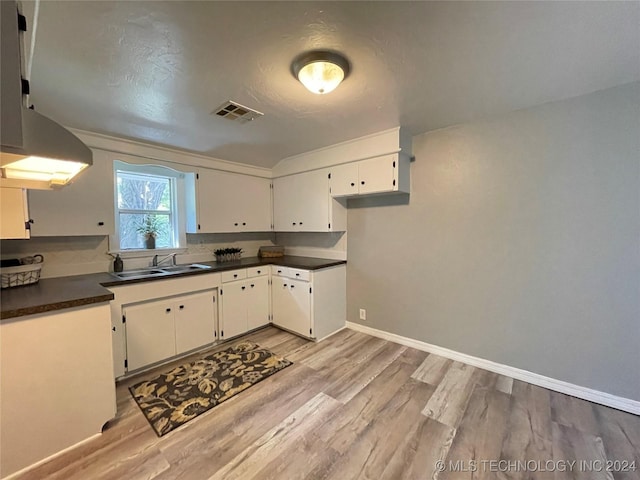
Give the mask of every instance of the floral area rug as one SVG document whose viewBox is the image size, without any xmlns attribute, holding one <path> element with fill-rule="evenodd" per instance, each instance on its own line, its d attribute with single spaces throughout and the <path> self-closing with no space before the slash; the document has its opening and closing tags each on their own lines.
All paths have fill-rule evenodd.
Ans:
<svg viewBox="0 0 640 480">
<path fill-rule="evenodd" d="M 183 424 L 293 363 L 253 343 L 246 341 L 219 352 L 215 353 L 195 362 L 183 364 L 150 380 L 131 386 L 129 390 L 158 436 L 162 436 Z"/>
</svg>

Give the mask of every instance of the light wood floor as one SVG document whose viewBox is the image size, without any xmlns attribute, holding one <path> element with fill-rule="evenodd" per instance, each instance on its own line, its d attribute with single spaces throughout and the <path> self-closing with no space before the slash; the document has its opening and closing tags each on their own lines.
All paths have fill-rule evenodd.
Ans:
<svg viewBox="0 0 640 480">
<path fill-rule="evenodd" d="M 598 461 L 635 461 L 640 468 L 640 417 L 617 411 L 350 330 L 344 330 L 317 345 L 273 328 L 268 328 L 244 337 L 292 360 L 295 364 L 272 376 L 163 437 L 157 438 L 126 388 L 141 379 L 140 375 L 118 385 L 118 416 L 105 430 L 103 435 L 23 475 L 20 479 L 210 479 L 215 480 L 248 479 L 432 479 L 440 460 L 446 461 L 438 479 L 470 478 L 557 479 L 573 478 L 629 480 L 640 478 L 640 472 L 608 472 L 604 462 L 598 472 L 576 464 L 573 471 L 550 472 L 559 460 L 587 461 L 597 471 Z M 458 466 L 473 469 L 469 461 L 476 460 L 476 472 L 453 472 L 450 462 L 461 461 Z M 158 372 L 143 374 L 147 378 Z"/>
</svg>

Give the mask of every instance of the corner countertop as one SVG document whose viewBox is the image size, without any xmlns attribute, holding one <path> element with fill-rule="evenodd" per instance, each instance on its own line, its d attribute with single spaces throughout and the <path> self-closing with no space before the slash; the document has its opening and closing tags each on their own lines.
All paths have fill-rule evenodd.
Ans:
<svg viewBox="0 0 640 480">
<path fill-rule="evenodd" d="M 1 308 L 0 316 L 1 320 L 17 317 L 110 301 L 115 298 L 113 293 L 89 278 L 84 278 L 92 276 L 78 276 L 41 279 L 38 283 L 19 287 L 3 289 L 0 294 Z"/>
<path fill-rule="evenodd" d="M 237 261 L 220 263 L 216 262 L 197 262 L 212 267 L 209 269 L 157 276 L 147 278 L 119 279 L 106 272 L 102 273 L 42 279 L 36 284 L 13 288 L 3 289 L 0 294 L 0 319 L 7 319 L 111 301 L 115 295 L 105 287 L 122 286 L 135 283 L 154 281 L 187 276 L 205 274 L 264 265 L 274 265 L 311 270 L 317 270 L 339 265 L 346 264 L 346 260 L 335 260 L 310 257 L 285 256 L 276 258 L 247 257 Z"/>
</svg>

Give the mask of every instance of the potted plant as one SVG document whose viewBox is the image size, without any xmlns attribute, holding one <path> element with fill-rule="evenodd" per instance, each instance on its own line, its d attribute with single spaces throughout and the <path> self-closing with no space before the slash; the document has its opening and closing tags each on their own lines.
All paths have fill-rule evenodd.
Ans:
<svg viewBox="0 0 640 480">
<path fill-rule="evenodd" d="M 137 225 L 136 231 L 144 236 L 145 240 L 145 247 L 148 249 L 155 249 L 156 243 L 156 238 L 161 228 L 161 226 L 157 216 L 153 215 L 145 215 L 142 221 Z"/>
</svg>

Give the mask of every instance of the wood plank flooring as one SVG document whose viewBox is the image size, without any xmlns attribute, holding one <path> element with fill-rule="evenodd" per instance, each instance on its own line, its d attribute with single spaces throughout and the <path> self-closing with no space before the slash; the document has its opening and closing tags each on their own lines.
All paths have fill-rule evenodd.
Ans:
<svg viewBox="0 0 640 480">
<path fill-rule="evenodd" d="M 294 364 L 161 438 L 156 436 L 127 390 L 129 385 L 173 367 L 167 365 L 117 384 L 118 415 L 98 437 L 18 477 L 22 480 L 41 479 L 146 479 L 150 480 L 349 479 L 575 479 L 640 480 L 640 417 L 604 407 L 347 329 L 317 344 L 270 327 L 237 340 L 249 339 L 291 360 Z M 636 462 L 637 471 L 622 471 L 624 462 Z M 210 354 L 211 350 L 177 363 Z M 226 349 L 230 343 L 212 349 Z"/>
</svg>

